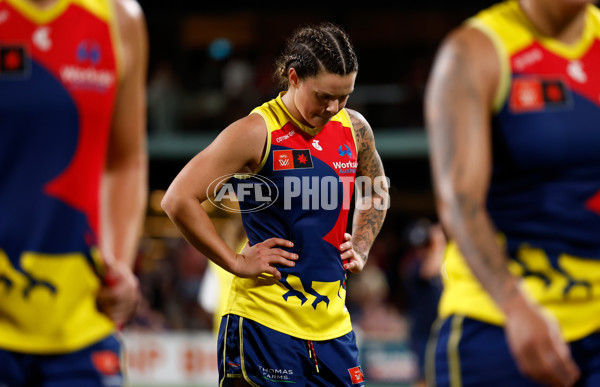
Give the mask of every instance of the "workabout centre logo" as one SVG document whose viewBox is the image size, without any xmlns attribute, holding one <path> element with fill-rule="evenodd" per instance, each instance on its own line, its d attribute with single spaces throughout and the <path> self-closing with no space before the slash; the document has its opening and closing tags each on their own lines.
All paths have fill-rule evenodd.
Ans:
<svg viewBox="0 0 600 387">
<path fill-rule="evenodd" d="M 264 176 L 256 174 L 249 175 L 233 174 L 228 174 L 212 181 L 206 192 L 208 199 L 212 205 L 224 211 L 238 213 L 247 213 L 261 211 L 275 205 L 279 208 L 285 210 L 299 209 L 306 210 L 349 210 L 352 204 L 352 193 L 355 193 L 354 207 L 359 210 L 366 210 L 373 208 L 380 210 L 386 210 L 390 206 L 388 193 L 389 179 L 384 176 L 379 176 L 373 179 L 363 176 L 354 177 L 348 176 L 300 176 L 288 176 L 278 177 L 275 181 Z"/>
</svg>

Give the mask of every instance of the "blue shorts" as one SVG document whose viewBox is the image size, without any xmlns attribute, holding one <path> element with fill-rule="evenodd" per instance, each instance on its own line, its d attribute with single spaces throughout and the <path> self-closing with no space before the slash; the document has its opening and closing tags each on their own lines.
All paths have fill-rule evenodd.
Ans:
<svg viewBox="0 0 600 387">
<path fill-rule="evenodd" d="M 0 386 L 5 387 L 120 387 L 124 384 L 122 369 L 121 344 L 114 334 L 103 340 L 81 350 L 65 354 L 43 355 L 34 355 L 0 350 Z"/>
<path fill-rule="evenodd" d="M 351 332 L 338 338 L 324 341 L 309 341 L 293 337 L 266 327 L 251 320 L 235 315 L 227 315 L 222 318 L 218 339 L 218 362 L 220 386 L 228 386 L 237 379 L 242 378 L 252 386 L 279 386 L 286 385 L 307 386 L 364 386 L 364 378 L 359 364 L 355 333 Z"/>
<path fill-rule="evenodd" d="M 443 320 L 439 320 L 434 326 L 427 351 L 426 373 L 428 386 L 448 386 L 525 387 L 539 387 L 540 385 L 521 374 L 510 352 L 505 336 L 503 327 L 489 324 L 462 316 L 455 315 Z M 583 387 L 600 386 L 600 331 L 583 339 L 570 343 L 571 352 L 581 371 L 581 377 L 577 385 Z"/>
</svg>

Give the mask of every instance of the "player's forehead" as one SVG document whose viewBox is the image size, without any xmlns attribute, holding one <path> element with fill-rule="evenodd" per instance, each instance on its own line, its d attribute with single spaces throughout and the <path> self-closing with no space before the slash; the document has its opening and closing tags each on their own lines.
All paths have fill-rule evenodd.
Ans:
<svg viewBox="0 0 600 387">
<path fill-rule="evenodd" d="M 307 82 L 314 91 L 321 94 L 332 96 L 345 96 L 350 94 L 353 92 L 356 78 L 356 72 L 346 75 L 342 75 L 325 72 L 320 72 L 317 76 L 309 78 Z"/>
</svg>

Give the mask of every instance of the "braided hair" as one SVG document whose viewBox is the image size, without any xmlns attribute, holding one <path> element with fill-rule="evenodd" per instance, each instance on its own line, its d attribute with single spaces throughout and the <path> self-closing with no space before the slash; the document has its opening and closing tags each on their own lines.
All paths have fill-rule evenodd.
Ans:
<svg viewBox="0 0 600 387">
<path fill-rule="evenodd" d="M 288 70 L 293 67 L 297 73 L 300 80 L 317 76 L 321 71 L 341 75 L 347 75 L 358 71 L 358 60 L 353 46 L 345 31 L 332 23 L 326 22 L 315 26 L 309 26 L 298 29 L 287 42 L 285 50 L 276 61 L 275 77 L 281 87 L 286 88 L 288 84 Z"/>
</svg>

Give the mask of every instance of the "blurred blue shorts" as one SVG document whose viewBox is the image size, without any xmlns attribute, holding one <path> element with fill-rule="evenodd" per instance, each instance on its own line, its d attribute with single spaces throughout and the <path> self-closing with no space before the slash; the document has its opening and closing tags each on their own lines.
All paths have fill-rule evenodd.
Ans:
<svg viewBox="0 0 600 387">
<path fill-rule="evenodd" d="M 434 326 L 427 350 L 426 369 L 427 385 L 441 387 L 449 386 L 524 387 L 537 387 L 541 386 L 520 373 L 512 356 L 502 327 L 486 323 L 463 316 L 454 315 L 444 320 L 439 320 Z M 581 371 L 581 378 L 577 385 L 583 387 L 600 386 L 600 331 L 583 339 L 570 343 L 572 354 Z"/>
<path fill-rule="evenodd" d="M 86 348 L 66 354 L 36 355 L 0 350 L 0 387 L 122 387 L 123 379 L 121 351 L 122 346 L 116 335 L 112 335 Z"/>
</svg>

